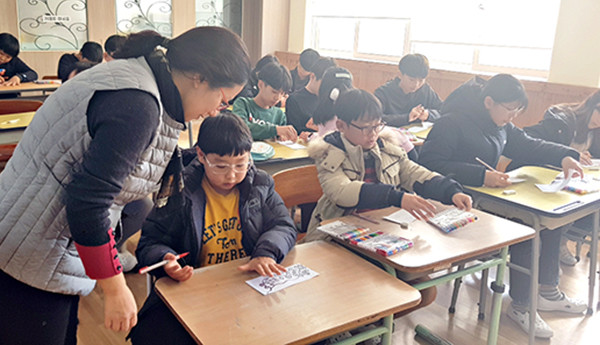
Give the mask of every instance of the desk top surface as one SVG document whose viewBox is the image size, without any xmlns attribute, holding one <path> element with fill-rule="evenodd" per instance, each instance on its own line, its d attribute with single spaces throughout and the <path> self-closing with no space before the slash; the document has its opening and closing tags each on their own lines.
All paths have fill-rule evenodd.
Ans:
<svg viewBox="0 0 600 345">
<path fill-rule="evenodd" d="M 33 118 L 36 112 L 22 112 L 24 113 L 4 114 L 0 115 L 0 130 L 6 130 L 19 128 L 23 128 L 27 127 Z"/>
<path fill-rule="evenodd" d="M 547 168 L 532 166 L 524 166 L 510 173 L 526 179 L 525 182 L 514 184 L 504 188 L 474 187 L 467 187 L 472 193 L 475 198 L 480 197 L 487 197 L 511 205 L 517 205 L 521 207 L 545 216 L 554 217 L 559 217 L 577 211 L 583 207 L 594 206 L 600 204 L 600 192 L 581 195 L 572 192 L 564 191 L 559 191 L 555 193 L 545 193 L 538 189 L 534 184 L 548 184 L 561 172 Z M 600 177 L 600 172 L 585 169 L 584 173 Z M 510 195 L 506 195 L 502 193 L 506 190 L 513 190 L 517 193 Z"/>
<path fill-rule="evenodd" d="M 445 233 L 433 226 L 423 221 L 415 221 L 410 224 L 408 229 L 402 229 L 398 224 L 381 219 L 398 210 L 395 206 L 363 213 L 379 222 L 379 224 L 374 224 L 351 215 L 335 219 L 351 224 L 368 228 L 374 231 L 379 230 L 413 240 L 414 247 L 388 257 L 367 251 L 353 245 L 346 244 L 379 261 L 386 263 L 402 272 L 411 273 L 418 273 L 434 271 L 448 268 L 453 264 L 468 259 L 480 257 L 484 254 L 496 251 L 506 246 L 526 240 L 534 237 L 535 231 L 530 227 L 520 224 L 474 209 L 470 211 L 477 216 L 478 220 L 449 233 Z M 433 201 L 439 211 L 449 206 Z"/>
<path fill-rule="evenodd" d="M 27 82 L 21 84 L 17 86 L 4 86 L 0 85 L 0 94 L 7 93 L 12 93 L 32 91 L 52 91 L 57 89 L 61 84 L 39 84 L 32 82 Z"/>
<path fill-rule="evenodd" d="M 306 148 L 302 149 L 293 149 L 286 146 L 278 143 L 272 140 L 265 141 L 274 148 L 275 152 L 274 156 L 269 159 L 262 161 L 257 161 L 256 163 L 258 166 L 268 164 L 284 161 L 305 160 L 310 159 L 308 152 Z M 305 142 L 301 144 L 306 145 Z"/>
<path fill-rule="evenodd" d="M 341 247 L 331 243 L 316 242 L 297 246 L 288 254 L 282 264 L 287 266 L 298 262 L 319 273 L 317 277 L 266 296 L 261 295 L 244 282 L 256 277 L 257 273 L 242 273 L 237 270 L 240 260 L 195 270 L 192 278 L 180 284 L 168 278 L 161 278 L 155 285 L 159 294 L 199 344 L 266 344 L 310 343 L 359 326 L 371 323 L 387 315 L 401 311 L 417 304 L 420 299 L 420 293 L 405 283 L 395 278 Z"/>
</svg>

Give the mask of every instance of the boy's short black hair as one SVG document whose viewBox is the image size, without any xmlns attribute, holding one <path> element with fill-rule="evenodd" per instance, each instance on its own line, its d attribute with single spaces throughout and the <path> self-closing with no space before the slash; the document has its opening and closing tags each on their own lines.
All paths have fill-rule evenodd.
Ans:
<svg viewBox="0 0 600 345">
<path fill-rule="evenodd" d="M 481 95 L 482 101 L 488 96 L 498 103 L 502 103 L 519 102 L 524 109 L 528 106 L 528 98 L 523 85 L 517 78 L 509 74 L 497 74 L 486 82 Z"/>
<path fill-rule="evenodd" d="M 14 58 L 15 57 L 19 54 L 20 50 L 20 46 L 18 41 L 16 37 L 9 33 L 1 33 L 0 36 L 0 50 L 1 50 L 6 54 Z"/>
<path fill-rule="evenodd" d="M 85 42 L 80 50 L 82 57 L 92 62 L 100 63 L 103 59 L 103 53 L 102 46 L 96 42 L 88 41 L 89 42 Z"/>
<path fill-rule="evenodd" d="M 340 94 L 335 104 L 335 113 L 339 119 L 349 124 L 353 121 L 361 119 L 368 121 L 380 119 L 383 117 L 382 107 L 380 101 L 370 93 L 364 90 L 358 89 L 350 89 Z"/>
<path fill-rule="evenodd" d="M 115 34 L 108 37 L 104 44 L 104 48 L 105 52 L 109 54 L 111 56 L 119 49 L 123 46 L 126 40 L 126 37 L 122 35 Z"/>
<path fill-rule="evenodd" d="M 328 68 L 337 66 L 337 65 L 334 59 L 321 57 L 315 62 L 311 68 L 311 71 L 315 76 L 317 80 L 321 80 L 322 79 L 325 72 Z"/>
<path fill-rule="evenodd" d="M 278 63 L 269 63 L 262 67 L 258 73 L 258 80 L 261 80 L 265 83 L 270 86 L 274 89 L 283 91 L 287 93 L 291 91 L 292 85 L 292 78 L 290 73 L 288 69 L 284 66 Z"/>
<path fill-rule="evenodd" d="M 77 61 L 74 65 L 73 71 L 77 72 L 74 74 L 79 74 L 79 73 L 84 71 L 98 64 L 90 61 Z"/>
<path fill-rule="evenodd" d="M 400 60 L 399 65 L 399 70 L 405 75 L 415 78 L 420 78 L 424 79 L 428 76 L 429 68 L 429 63 L 428 58 L 421 54 L 407 54 Z"/>
<path fill-rule="evenodd" d="M 311 70 L 312 65 L 320 58 L 320 54 L 315 50 L 311 48 L 307 48 L 300 54 L 299 61 L 303 69 L 310 72 Z"/>
<path fill-rule="evenodd" d="M 196 145 L 201 149 L 204 154 L 214 153 L 220 156 L 230 155 L 234 156 L 241 155 L 251 150 L 253 140 L 250 130 L 244 121 L 238 116 L 228 111 L 223 111 L 220 115 L 204 119 L 199 129 L 198 138 Z"/>
</svg>

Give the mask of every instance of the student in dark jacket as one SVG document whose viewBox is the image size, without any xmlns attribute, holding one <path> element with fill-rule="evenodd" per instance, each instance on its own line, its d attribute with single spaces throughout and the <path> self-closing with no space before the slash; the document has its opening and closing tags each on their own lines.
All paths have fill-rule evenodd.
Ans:
<svg viewBox="0 0 600 345">
<path fill-rule="evenodd" d="M 535 125 L 523 129 L 530 136 L 572 147 L 580 152 L 580 163 L 586 165 L 592 165 L 592 157 L 600 158 L 600 91 L 596 91 L 580 103 L 560 104 L 551 106 L 546 112 L 541 122 Z M 563 264 L 573 266 L 578 262 L 575 256 L 570 252 L 566 244 L 566 238 L 562 238 L 560 250 L 560 259 Z M 575 223 L 578 228 L 591 231 L 593 217 L 589 216 Z M 513 161 L 507 169 L 512 169 L 526 164 L 527 162 Z"/>
<path fill-rule="evenodd" d="M 103 53 L 102 46 L 96 42 L 88 41 L 90 42 L 85 42 L 78 53 L 70 54 L 63 54 L 59 61 L 57 74 L 59 78 L 64 82 L 68 79 L 70 74 L 75 68 L 75 64 L 79 61 L 89 62 L 97 64 L 102 62 L 103 58 Z"/>
<path fill-rule="evenodd" d="M 320 54 L 315 50 L 310 48 L 306 48 L 300 55 L 299 59 L 299 63 L 296 68 L 290 71 L 293 81 L 292 92 L 299 90 L 306 86 L 309 81 L 309 75 L 311 66 L 320 58 Z"/>
<path fill-rule="evenodd" d="M 376 89 L 374 94 L 379 99 L 382 104 L 384 114 L 383 118 L 388 125 L 398 127 L 407 125 L 411 123 L 426 121 L 436 121 L 440 116 L 439 112 L 442 102 L 437 94 L 426 82 L 429 71 L 429 64 L 428 60 L 424 55 L 418 54 L 407 54 L 399 61 L 399 76 Z"/>
<path fill-rule="evenodd" d="M 330 67 L 336 66 L 335 60 L 329 58 L 319 58 L 319 60 L 313 64 L 310 71 L 308 84 L 303 88 L 292 93 L 286 101 L 286 112 L 287 122 L 293 126 L 303 139 L 307 139 L 308 135 L 316 131 L 317 127 L 311 120 L 319 101 L 318 97 L 319 89 L 325 71 Z"/>
<path fill-rule="evenodd" d="M 37 73 L 24 63 L 21 59 L 17 57 L 20 51 L 19 41 L 12 35 L 8 33 L 0 33 L 0 86 L 13 86 L 18 85 L 23 82 L 29 82 L 37 80 L 38 76 Z M 10 97 L 15 97 L 17 94 L 10 94 Z"/>
<path fill-rule="evenodd" d="M 275 192 L 273 179 L 263 171 L 256 169 L 250 158 L 252 139 L 249 129 L 241 119 L 234 115 L 226 114 L 204 120 L 200 128 L 196 147 L 197 157 L 185 170 L 185 187 L 180 195 L 170 198 L 167 205 L 152 212 L 144 225 L 136 254 L 141 265 L 150 265 L 163 260 L 172 260 L 168 265 L 151 272 L 157 277 L 168 276 L 178 281 L 185 281 L 192 276 L 193 268 L 204 267 L 246 257 L 237 269 L 241 272 L 255 271 L 264 276 L 272 276 L 286 271 L 279 263 L 295 244 L 296 236 L 295 226 L 280 196 Z M 140 312 L 138 324 L 131 333 L 132 344 L 196 344 L 191 337 L 153 290 Z M 185 252 L 191 253 L 178 262 L 174 255 Z"/>
<path fill-rule="evenodd" d="M 571 168 L 583 175 L 582 169 L 578 162 L 579 155 L 577 151 L 563 145 L 532 138 L 516 127 L 510 122 L 529 104 L 523 85 L 511 75 L 499 74 L 487 81 L 480 78 L 475 78 L 462 85 L 447 98 L 442 109 L 443 116 L 435 123 L 422 148 L 419 162 L 425 166 L 457 180 L 465 185 L 472 186 L 503 187 L 510 185 L 507 174 L 488 170 L 474 159 L 478 157 L 492 166 L 496 166 L 501 155 L 531 164 L 550 164 L 562 167 L 566 174 Z M 582 313 L 587 307 L 584 302 L 567 297 L 558 287 L 559 277 L 559 247 L 562 229 L 541 231 L 541 249 L 540 260 L 538 310 Z M 527 332 L 529 328 L 529 276 L 514 269 L 510 269 L 510 295 L 513 300 L 507 312 L 509 317 L 515 321 Z M 511 246 L 511 262 L 529 268 L 531 261 L 531 240 Z M 535 337 L 550 338 L 553 334 L 553 330 L 536 314 Z"/>
</svg>

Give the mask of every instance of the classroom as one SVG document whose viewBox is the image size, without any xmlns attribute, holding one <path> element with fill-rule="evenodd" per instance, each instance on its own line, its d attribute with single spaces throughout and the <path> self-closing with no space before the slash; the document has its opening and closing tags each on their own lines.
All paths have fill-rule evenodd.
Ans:
<svg viewBox="0 0 600 345">
<path fill-rule="evenodd" d="M 0 344 L 337 344 L 593 344 L 600 319 L 599 244 L 600 232 L 600 58 L 600 5 L 597 0 L 458 1 L 360 0 L 7 0 L 0 2 L 0 292 Z"/>
</svg>

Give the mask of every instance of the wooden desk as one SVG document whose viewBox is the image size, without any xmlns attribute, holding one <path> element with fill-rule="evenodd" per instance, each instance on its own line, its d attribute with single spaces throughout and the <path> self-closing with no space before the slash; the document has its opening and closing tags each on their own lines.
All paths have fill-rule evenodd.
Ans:
<svg viewBox="0 0 600 345">
<path fill-rule="evenodd" d="M 275 153 L 273 157 L 267 160 L 255 162 L 256 166 L 261 169 L 266 171 L 271 175 L 279 171 L 291 168 L 310 164 L 314 164 L 314 161 L 310 158 L 306 149 L 300 149 L 296 150 L 280 144 L 275 141 L 269 140 L 267 143 L 274 147 Z"/>
<path fill-rule="evenodd" d="M 337 239 L 339 243 L 381 263 L 391 275 L 396 276 L 396 270 L 400 271 L 400 278 L 411 280 L 419 276 L 431 273 L 485 257 L 500 250 L 501 256 L 472 265 L 465 269 L 456 271 L 412 286 L 420 290 L 436 285 L 442 284 L 460 277 L 492 267 L 497 265 L 497 273 L 495 286 L 503 286 L 504 272 L 508 250 L 508 246 L 533 238 L 536 232 L 530 227 L 503 219 L 478 210 L 471 211 L 480 218 L 475 222 L 448 234 L 444 233 L 426 222 L 418 221 L 411 223 L 408 230 L 403 229 L 397 224 L 383 220 L 383 216 L 390 214 L 399 209 L 392 207 L 364 213 L 370 217 L 377 220 L 381 224 L 374 224 L 353 216 L 347 216 L 336 219 L 352 224 L 369 228 L 374 231 L 379 230 L 411 239 L 414 243 L 414 247 L 389 257 L 384 257 Z M 501 307 L 502 292 L 495 291 L 493 301 L 492 312 L 488 337 L 488 344 L 495 344 L 497 339 Z M 449 207 L 434 201 L 435 206 L 439 209 Z"/>
<path fill-rule="evenodd" d="M 52 91 L 56 90 L 61 84 L 39 84 L 32 82 L 27 82 L 21 84 L 17 86 L 4 86 L 0 85 L 0 94 L 26 92 L 41 91 L 45 92 Z"/>
<path fill-rule="evenodd" d="M 283 261 L 284 266 L 301 263 L 319 273 L 319 276 L 270 295 L 263 296 L 244 282 L 255 277 L 256 273 L 241 273 L 236 269 L 240 264 L 239 260 L 195 270 L 192 279 L 180 284 L 168 278 L 161 278 L 156 284 L 157 292 L 198 343 L 205 344 L 302 344 L 311 343 L 360 326 L 372 323 L 387 316 L 384 340 L 389 344 L 391 340 L 392 314 L 419 304 L 420 296 L 417 290 L 389 275 L 341 247 L 331 243 L 316 242 L 296 246 Z"/>
<path fill-rule="evenodd" d="M 563 191 L 551 194 L 542 192 L 534 185 L 539 183 L 546 184 L 550 183 L 560 171 L 539 167 L 527 166 L 517 169 L 514 173 L 526 178 L 526 182 L 515 184 L 505 188 L 467 187 L 469 193 L 473 196 L 475 207 L 506 217 L 516 218 L 533 227 L 536 232 L 532 245 L 532 258 L 531 269 L 519 268 L 519 270 L 530 274 L 531 282 L 530 325 L 534 325 L 535 310 L 537 309 L 538 282 L 540 245 L 539 231 L 546 229 L 555 229 L 573 222 L 590 214 L 594 214 L 594 225 L 592 233 L 591 250 L 591 255 L 589 277 L 589 288 L 588 315 L 593 313 L 592 303 L 594 299 L 595 275 L 597 263 L 598 240 L 600 203 L 600 192 L 580 196 L 574 193 Z M 511 189 L 517 192 L 513 195 L 505 195 L 501 193 L 506 189 Z M 534 333 L 530 328 L 529 343 L 534 344 Z M 600 172 L 585 171 L 589 174 L 600 176 Z"/>
<path fill-rule="evenodd" d="M 33 118 L 35 112 L 24 112 L 26 113 L 8 114 L 0 115 L 0 144 L 16 143 L 20 141 L 23 135 L 25 129 L 29 124 Z"/>
</svg>

